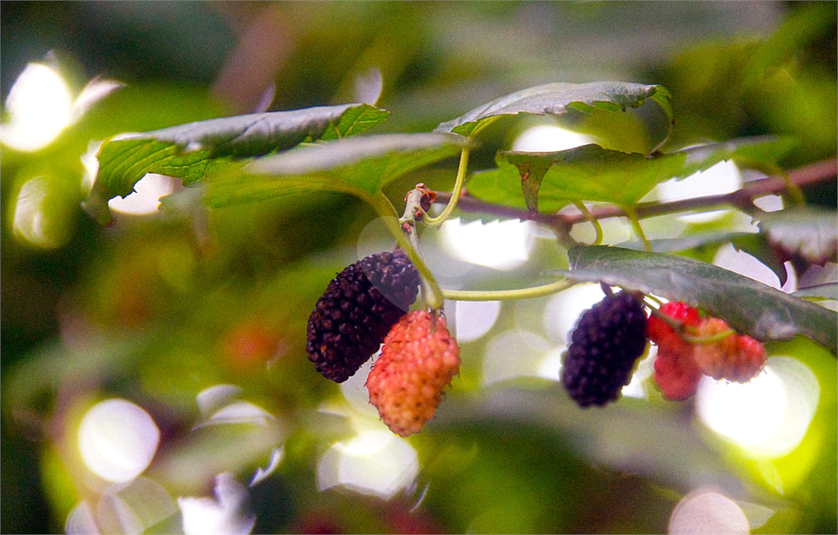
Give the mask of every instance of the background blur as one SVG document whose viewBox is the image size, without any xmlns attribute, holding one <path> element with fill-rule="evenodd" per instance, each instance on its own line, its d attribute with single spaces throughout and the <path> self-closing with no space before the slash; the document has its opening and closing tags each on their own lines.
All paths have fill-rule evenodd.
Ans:
<svg viewBox="0 0 838 535">
<path fill-rule="evenodd" d="M 207 211 L 164 177 L 142 180 L 142 191 L 113 206 L 118 221 L 111 227 L 99 227 L 79 207 L 92 181 L 89 167 L 95 143 L 122 132 L 152 130 L 205 118 L 351 102 L 378 90 L 378 105 L 393 113 L 376 132 L 420 132 L 512 91 L 551 81 L 621 80 L 662 84 L 672 90 L 676 128 L 672 146 L 760 134 L 791 134 L 802 141 L 783 163 L 789 169 L 835 155 L 836 148 L 836 4 L 831 2 L 3 2 L 0 88 L 2 99 L 2 527 L 4 533 L 88 532 L 709 532 L 719 526 L 745 533 L 836 533 L 836 358 L 805 340 L 771 345 L 768 371 L 750 386 L 707 384 L 687 403 L 664 402 L 649 379 L 650 359 L 643 362 L 622 401 L 602 410 L 581 410 L 567 400 L 556 379 L 565 336 L 582 310 L 602 298 L 598 287 L 581 286 L 549 298 L 446 306 L 463 350 L 463 369 L 436 416 L 422 433 L 405 440 L 390 434 L 367 403 L 363 371 L 340 387 L 319 377 L 305 357 L 305 324 L 318 295 L 343 267 L 372 252 L 390 247 L 373 211 L 343 194 L 299 195 L 273 203 Z M 556 268 L 557 245 L 530 223 L 484 224 L 466 216 L 422 237 L 443 287 L 503 287 L 533 280 L 541 269 Z M 698 222 L 674 216 L 649 222 L 650 238 L 690 234 L 696 230 L 737 230 L 750 223 L 732 209 Z M 406 191 L 421 180 L 435 188 L 451 188 L 457 162 L 446 162 L 388 186 L 387 193 L 398 207 Z M 708 246 L 692 254 L 781 285 L 729 246 Z M 494 149 L 510 146 L 528 124 L 493 133 L 471 167 L 492 166 Z M 835 208 L 835 184 L 806 191 L 809 201 Z M 606 242 L 615 243 L 630 238 L 624 221 L 605 224 Z M 167 210 L 157 210 L 156 197 L 178 191 Z M 695 524 L 710 509 L 723 524 Z"/>
</svg>

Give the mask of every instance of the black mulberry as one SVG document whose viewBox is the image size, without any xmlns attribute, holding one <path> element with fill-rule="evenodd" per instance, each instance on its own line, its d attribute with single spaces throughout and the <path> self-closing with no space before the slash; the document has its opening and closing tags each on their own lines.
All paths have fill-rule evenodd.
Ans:
<svg viewBox="0 0 838 535">
<path fill-rule="evenodd" d="M 619 398 L 622 387 L 629 383 L 635 362 L 644 352 L 646 345 L 646 312 L 640 301 L 627 292 L 621 292 L 608 296 L 583 313 L 572 333 L 569 347 L 565 354 L 561 375 L 561 381 L 571 397 L 583 408 L 593 404 L 601 406 Z"/>
<path fill-rule="evenodd" d="M 397 248 L 394 253 L 386 252 L 371 255 L 347 267 L 331 281 L 309 318 L 307 332 L 307 352 L 309 360 L 315 363 L 317 371 L 333 381 L 340 383 L 352 376 L 378 349 L 389 331 L 407 311 L 417 297 L 420 280 L 418 272 L 403 250 Z"/>
</svg>

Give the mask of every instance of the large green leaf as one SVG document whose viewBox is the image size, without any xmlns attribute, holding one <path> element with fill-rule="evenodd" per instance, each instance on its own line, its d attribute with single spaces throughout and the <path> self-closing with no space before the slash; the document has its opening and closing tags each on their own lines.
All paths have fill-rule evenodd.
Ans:
<svg viewBox="0 0 838 535">
<path fill-rule="evenodd" d="M 240 169 L 214 177 L 209 185 L 206 198 L 209 205 L 217 207 L 244 202 L 264 200 L 291 193 L 320 190 L 343 191 L 363 197 L 373 195 L 387 184 L 408 172 L 458 154 L 466 143 L 465 139 L 454 134 L 396 134 L 360 137 L 322 144 L 302 146 L 294 150 L 260 159 Z"/>
<path fill-rule="evenodd" d="M 570 270 L 559 272 L 575 280 L 596 281 L 653 294 L 701 307 L 713 315 L 723 319 L 739 332 L 747 333 L 761 340 L 788 340 L 799 334 L 803 334 L 835 353 L 838 340 L 838 316 L 835 312 L 735 273 L 710 264 L 677 256 L 632 250 L 609 246 L 575 246 L 568 251 Z"/>
<path fill-rule="evenodd" d="M 571 202 L 592 201 L 607 202 L 626 207 L 633 206 L 659 183 L 674 178 L 683 178 L 707 169 L 722 161 L 732 160 L 746 166 L 757 165 L 776 165 L 776 159 L 794 145 L 790 139 L 766 137 L 740 139 L 697 147 L 652 157 L 606 149 L 595 145 L 587 145 L 557 152 L 499 152 L 495 160 L 499 168 L 474 174 L 468 181 L 468 192 L 479 199 L 496 204 L 528 209 L 532 213 L 539 211 L 549 213 L 555 212 Z"/>
<path fill-rule="evenodd" d="M 629 108 L 636 108 L 650 100 L 656 103 L 667 116 L 669 127 L 664 138 L 659 144 L 666 140 L 671 129 L 673 118 L 670 93 L 662 86 L 623 82 L 604 81 L 587 83 L 553 83 L 533 87 L 512 93 L 482 105 L 451 121 L 441 123 L 435 131 L 442 132 L 451 132 L 466 136 L 473 136 L 481 129 L 499 117 L 506 115 L 525 114 L 561 116 L 565 114 L 571 109 L 588 112 L 595 108 L 610 111 L 625 111 Z"/>
<path fill-rule="evenodd" d="M 107 219 L 107 201 L 118 195 L 123 197 L 133 192 L 134 185 L 147 173 L 158 173 L 183 179 L 183 183 L 188 185 L 199 180 L 238 159 L 256 157 L 291 148 L 305 141 L 338 139 L 359 133 L 383 121 L 389 112 L 364 104 L 347 104 L 335 106 L 318 107 L 289 111 L 261 113 L 201 121 L 149 132 L 121 135 L 104 142 L 98 153 L 99 167 L 94 187 L 86 206 L 97 219 Z"/>
<path fill-rule="evenodd" d="M 687 234 L 677 238 L 648 240 L 653 252 L 666 253 L 680 252 L 694 249 L 710 247 L 714 250 L 725 243 L 729 243 L 737 250 L 742 251 L 754 257 L 773 271 L 778 277 L 780 284 L 785 284 L 788 276 L 784 262 L 770 245 L 766 237 L 760 233 L 725 231 L 716 231 L 696 234 Z M 629 242 L 624 242 L 618 245 L 629 249 L 644 250 L 646 245 L 640 240 Z"/>
</svg>

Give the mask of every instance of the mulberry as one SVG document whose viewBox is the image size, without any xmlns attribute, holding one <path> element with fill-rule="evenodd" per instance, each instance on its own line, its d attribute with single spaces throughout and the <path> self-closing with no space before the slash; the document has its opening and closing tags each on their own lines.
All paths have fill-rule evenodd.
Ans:
<svg viewBox="0 0 838 535">
<path fill-rule="evenodd" d="M 417 297 L 420 280 L 418 272 L 402 249 L 398 249 L 393 252 L 383 252 L 369 256 L 347 267 L 332 280 L 319 300 L 309 318 L 307 330 L 307 352 L 309 360 L 315 364 L 316 370 L 327 378 L 339 383 L 349 378 L 376 352 L 389 331 L 407 311 Z"/>
<path fill-rule="evenodd" d="M 657 355 L 654 362 L 654 380 L 664 397 L 670 400 L 683 401 L 693 396 L 696 392 L 702 373 L 694 360 L 693 353 L 693 346 L 680 337 L 666 322 L 652 315 L 647 322 L 647 336 L 658 346 Z M 659 312 L 680 322 L 688 329 L 697 327 L 701 321 L 697 310 L 681 302 L 669 302 L 659 307 Z"/>
<path fill-rule="evenodd" d="M 693 354 L 696 363 L 703 373 L 718 380 L 722 379 L 742 383 L 748 382 L 762 370 L 766 361 L 766 353 L 763 345 L 748 335 L 731 334 L 716 342 L 695 344 Z M 730 329 L 726 322 L 717 318 L 708 318 L 701 323 L 696 332 L 698 336 L 705 337 L 723 333 Z"/>
<path fill-rule="evenodd" d="M 582 314 L 571 336 L 571 342 L 565 354 L 561 375 L 561 380 L 569 394 L 582 408 L 593 404 L 601 406 L 618 399 L 622 387 L 629 383 L 635 362 L 644 352 L 646 345 L 646 312 L 640 301 L 627 292 L 619 292 L 604 299 Z"/>
<path fill-rule="evenodd" d="M 444 318 L 438 317 L 435 321 L 429 313 L 422 311 L 413 311 L 402 318 L 386 336 L 380 357 L 376 361 L 366 381 L 370 403 L 376 407 L 384 423 L 396 434 L 405 437 L 420 431 L 426 422 L 432 418 L 440 401 L 442 392 L 459 372 L 460 361 L 459 348 L 455 340 L 451 338 Z"/>
</svg>

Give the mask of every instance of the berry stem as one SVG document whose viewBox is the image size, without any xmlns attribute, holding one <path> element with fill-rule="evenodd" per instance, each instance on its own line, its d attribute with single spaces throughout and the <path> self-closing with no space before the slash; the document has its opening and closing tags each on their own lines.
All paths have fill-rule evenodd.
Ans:
<svg viewBox="0 0 838 535">
<path fill-rule="evenodd" d="M 431 217 L 427 215 L 423 218 L 424 223 L 430 227 L 436 227 L 442 225 L 450 216 L 456 207 L 460 197 L 465 180 L 468 164 L 470 149 L 468 146 L 464 146 L 462 150 L 455 184 L 447 204 L 442 213 L 436 217 Z"/>
<path fill-rule="evenodd" d="M 485 291 L 453 290 L 441 290 L 445 299 L 459 301 L 488 301 L 511 300 L 534 298 L 547 296 L 568 289 L 579 282 L 569 279 L 562 279 L 555 282 L 534 287 L 511 290 L 489 290 Z"/>
<path fill-rule="evenodd" d="M 412 212 L 400 220 L 395 216 L 396 211 L 389 199 L 379 190 L 369 201 L 376 211 L 401 248 L 407 253 L 411 261 L 419 272 L 422 282 L 422 295 L 423 301 L 429 308 L 438 309 L 443 306 L 444 300 L 441 289 L 423 259 L 418 241 L 418 234 L 415 227 L 415 220 Z"/>
<path fill-rule="evenodd" d="M 637 211 L 634 206 L 623 208 L 630 223 L 636 235 L 642 242 L 646 251 L 651 252 L 653 251 L 652 246 L 645 234 L 640 223 Z"/>
<path fill-rule="evenodd" d="M 583 215 L 587 221 L 593 225 L 595 232 L 595 239 L 593 245 L 600 245 L 603 240 L 603 230 L 601 225 L 597 219 L 593 215 L 581 201 L 578 201 L 573 203 L 576 207 Z"/>
<path fill-rule="evenodd" d="M 686 342 L 693 344 L 705 344 L 714 343 L 736 334 L 736 331 L 732 329 L 728 329 L 728 330 L 708 336 L 694 336 L 684 333 L 678 333 Z"/>
<path fill-rule="evenodd" d="M 667 315 L 660 312 L 657 308 L 649 307 L 652 315 L 664 322 L 684 341 L 691 344 L 704 344 L 715 343 L 737 333 L 732 329 L 728 329 L 722 332 L 707 336 L 695 336 L 688 334 L 687 329 L 683 323 Z"/>
</svg>

